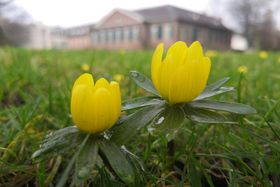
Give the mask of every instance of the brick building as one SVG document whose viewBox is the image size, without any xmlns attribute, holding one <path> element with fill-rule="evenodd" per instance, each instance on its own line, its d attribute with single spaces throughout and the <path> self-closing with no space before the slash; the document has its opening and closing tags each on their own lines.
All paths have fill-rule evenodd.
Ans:
<svg viewBox="0 0 280 187">
<path fill-rule="evenodd" d="M 198 39 L 206 48 L 213 49 L 221 49 L 225 50 L 230 49 L 232 31 L 226 28 L 219 19 L 200 14 L 176 7 L 167 5 L 158 7 L 144 9 L 132 11 L 117 9 L 114 10 L 94 25 L 87 25 L 80 27 L 71 28 L 66 30 L 68 44 L 68 48 L 86 48 L 109 49 L 137 49 L 152 48 L 160 42 L 164 42 L 166 46 L 178 40 L 186 41 L 188 44 Z"/>
<path fill-rule="evenodd" d="M 67 38 L 67 44 L 68 48 L 73 49 L 83 49 L 95 47 L 92 44 L 91 34 L 94 28 L 94 24 L 88 24 L 90 25 L 86 25 L 69 28 L 70 29 L 65 30 L 65 34 Z"/>
</svg>

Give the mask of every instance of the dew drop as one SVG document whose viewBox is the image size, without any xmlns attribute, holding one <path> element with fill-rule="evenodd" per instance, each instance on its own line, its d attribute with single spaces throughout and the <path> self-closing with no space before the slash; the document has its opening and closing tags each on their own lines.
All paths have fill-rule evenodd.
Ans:
<svg viewBox="0 0 280 187">
<path fill-rule="evenodd" d="M 158 125 L 162 124 L 165 118 L 164 117 L 160 117 L 155 124 Z"/>
<path fill-rule="evenodd" d="M 131 72 L 131 76 L 137 78 L 139 75 L 139 73 L 135 72 Z"/>
</svg>

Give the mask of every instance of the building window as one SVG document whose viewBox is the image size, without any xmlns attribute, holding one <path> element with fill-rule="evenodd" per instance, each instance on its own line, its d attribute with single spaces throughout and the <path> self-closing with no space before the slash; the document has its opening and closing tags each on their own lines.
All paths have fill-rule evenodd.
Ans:
<svg viewBox="0 0 280 187">
<path fill-rule="evenodd" d="M 168 39 L 172 39 L 173 37 L 173 29 L 172 24 L 166 24 L 164 27 L 164 38 Z"/>
<path fill-rule="evenodd" d="M 188 31 L 186 26 L 180 26 L 179 31 L 179 35 L 180 33 L 179 38 L 180 40 L 187 41 L 188 39 Z"/>
<path fill-rule="evenodd" d="M 113 40 L 113 32 L 110 28 L 110 30 L 108 30 L 108 41 L 110 44 Z"/>
<path fill-rule="evenodd" d="M 94 32 L 92 36 L 93 43 L 96 44 L 98 43 L 98 37 L 97 32 Z"/>
<path fill-rule="evenodd" d="M 134 40 L 138 40 L 139 36 L 139 28 L 137 27 L 133 27 L 133 38 Z"/>
<path fill-rule="evenodd" d="M 100 31 L 97 31 L 96 35 L 97 33 L 97 43 L 100 43 L 101 42 L 101 38 Z"/>
<path fill-rule="evenodd" d="M 123 28 L 124 32 L 124 40 L 125 42 L 129 41 L 129 28 L 127 27 L 125 27 Z"/>
<path fill-rule="evenodd" d="M 108 43 L 108 37 L 109 39 L 108 34 L 108 30 L 104 30 L 105 38 L 105 43 Z"/>
<path fill-rule="evenodd" d="M 194 41 L 198 39 L 198 33 L 199 31 L 197 27 L 195 26 L 194 25 L 192 32 L 192 40 Z"/>
<path fill-rule="evenodd" d="M 163 30 L 161 25 L 152 25 L 150 31 L 151 38 L 154 40 L 161 40 L 162 38 L 162 33 L 163 35 L 162 30 Z"/>
<path fill-rule="evenodd" d="M 105 36 L 106 38 L 105 32 L 106 31 L 102 30 L 100 32 L 100 43 L 104 43 L 105 41 Z"/>
<path fill-rule="evenodd" d="M 120 42 L 121 38 L 121 32 L 120 28 L 116 28 L 115 33 L 116 38 L 116 42 Z"/>
<path fill-rule="evenodd" d="M 131 40 L 132 42 L 133 36 L 133 28 L 131 27 L 129 27 L 129 38 L 128 36 L 130 42 Z"/>
<path fill-rule="evenodd" d="M 157 39 L 160 40 L 162 39 L 162 27 L 160 24 L 157 29 Z"/>
<path fill-rule="evenodd" d="M 112 29 L 112 42 L 115 42 L 116 40 L 116 30 L 114 29 Z"/>
<path fill-rule="evenodd" d="M 124 28 L 120 28 L 120 42 L 123 42 L 124 40 Z"/>
</svg>

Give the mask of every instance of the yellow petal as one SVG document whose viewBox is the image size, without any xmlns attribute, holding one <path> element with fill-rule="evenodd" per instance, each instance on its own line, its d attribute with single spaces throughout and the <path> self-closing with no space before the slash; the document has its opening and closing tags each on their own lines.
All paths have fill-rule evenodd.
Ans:
<svg viewBox="0 0 280 187">
<path fill-rule="evenodd" d="M 153 83 L 156 89 L 158 89 L 158 74 L 160 65 L 162 61 L 162 57 L 164 49 L 164 47 L 163 43 L 160 43 L 157 47 L 154 53 L 152 58 L 151 69 L 151 75 Z"/>
<path fill-rule="evenodd" d="M 95 111 L 93 114 L 94 123 L 95 125 L 94 132 L 101 132 L 111 127 L 114 123 L 114 116 L 112 112 L 112 106 L 113 108 L 112 100 L 113 100 L 112 96 L 108 90 L 104 88 L 99 88 L 94 92 L 94 96 L 93 97 L 94 103 L 93 110 Z"/>
<path fill-rule="evenodd" d="M 190 58 L 193 59 L 199 59 L 203 57 L 203 50 L 201 45 L 199 41 L 194 41 L 196 42 L 193 42 L 189 48 L 190 50 L 190 56 L 191 54 Z"/>
<path fill-rule="evenodd" d="M 202 93 L 206 86 L 210 72 L 211 66 L 211 61 L 209 57 L 203 57 L 201 68 L 201 74 L 200 72 L 201 77 L 198 80 L 198 84 L 197 82 L 198 87 L 197 92 L 195 95 L 196 95 L 196 97 L 200 95 Z"/>
<path fill-rule="evenodd" d="M 171 69 L 172 64 L 170 63 L 171 57 L 172 56 L 167 56 L 163 61 L 161 64 L 159 68 L 158 77 L 158 90 L 162 97 L 166 99 L 168 99 L 169 88 L 172 75 L 172 67 Z"/>
<path fill-rule="evenodd" d="M 95 85 L 94 90 L 98 90 L 99 88 L 103 88 L 108 89 L 109 88 L 109 84 L 107 80 L 103 78 L 99 78 L 101 79 L 97 80 Z"/>
<path fill-rule="evenodd" d="M 196 64 L 192 62 L 187 62 L 189 63 L 186 63 L 175 71 L 174 76 L 173 76 L 169 91 L 169 95 L 170 103 L 177 103 L 188 102 L 192 100 L 193 85 L 196 77 L 195 77 L 197 72 L 193 71 L 195 70 L 195 66 Z"/>
<path fill-rule="evenodd" d="M 77 127 L 83 131 L 88 132 L 93 132 L 94 130 L 94 126 L 92 117 L 92 113 L 96 113 L 93 109 L 94 102 L 93 99 L 93 89 L 86 85 L 78 85 L 76 86 L 75 86 L 72 92 L 71 101 L 71 112 L 74 123 Z"/>
<path fill-rule="evenodd" d="M 119 117 L 121 112 L 121 95 L 119 85 L 117 82 L 113 81 L 112 81 L 109 86 L 109 90 L 111 94 L 113 99 L 112 100 L 113 108 L 112 106 L 112 110 L 114 117 L 115 122 Z"/>
<path fill-rule="evenodd" d="M 172 60 L 171 63 L 175 66 L 173 67 L 177 67 L 177 66 L 182 64 L 184 62 L 186 55 L 187 51 L 187 47 L 186 43 L 182 41 L 177 41 L 179 42 L 176 42 L 168 49 L 166 57 L 167 56 L 171 56 Z"/>
<path fill-rule="evenodd" d="M 73 89 L 78 85 L 89 85 L 87 86 L 92 87 L 94 86 L 94 82 L 93 77 L 92 75 L 88 73 L 83 73 L 85 74 L 80 75 L 76 80 L 72 89 Z"/>
<path fill-rule="evenodd" d="M 188 77 L 187 70 L 186 68 L 182 67 L 183 68 L 178 68 L 175 72 L 170 84 L 169 92 L 169 96 L 168 96 L 170 104 L 171 103 L 179 103 L 185 101 L 185 97 L 188 89 L 187 84 Z"/>
</svg>

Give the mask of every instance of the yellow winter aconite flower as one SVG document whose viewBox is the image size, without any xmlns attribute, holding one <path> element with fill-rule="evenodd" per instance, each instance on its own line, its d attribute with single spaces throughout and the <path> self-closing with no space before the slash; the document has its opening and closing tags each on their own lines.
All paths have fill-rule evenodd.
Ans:
<svg viewBox="0 0 280 187">
<path fill-rule="evenodd" d="M 106 79 L 102 78 L 97 80 L 95 84 L 92 75 L 88 73 L 84 73 L 76 80 L 72 89 L 71 104 L 71 112 L 73 120 L 75 124 L 80 130 L 91 133 L 96 133 L 104 131 L 112 127 L 115 123 L 119 117 L 121 112 L 121 98 L 119 85 L 117 82 L 113 81 L 109 83 Z"/>
<path fill-rule="evenodd" d="M 248 68 L 247 67 L 243 65 L 244 66 L 240 66 L 238 69 L 238 70 L 240 73 L 244 73 L 244 74 L 248 72 Z"/>
<path fill-rule="evenodd" d="M 192 101 L 195 98 L 201 94 L 205 87 L 207 82 L 211 66 L 211 62 L 209 58 L 204 56 L 202 46 L 198 41 L 194 42 L 188 48 L 185 42 L 179 41 L 171 46 L 168 50 L 166 55 L 164 59 L 162 60 L 164 50 L 164 46 L 162 43 L 158 45 L 154 53 L 152 58 L 151 71 L 152 80 L 155 87 L 164 99 L 165 99 L 172 104 Z"/>
<path fill-rule="evenodd" d="M 119 53 L 122 55 L 125 55 L 126 54 L 126 50 L 122 49 L 120 51 L 119 49 Z"/>
<path fill-rule="evenodd" d="M 89 71 L 90 70 L 90 66 L 87 64 L 83 64 L 81 67 L 82 70 L 85 71 Z"/>
<path fill-rule="evenodd" d="M 120 81 L 124 80 L 124 75 L 120 74 L 115 74 L 113 77 L 114 80 L 118 82 L 122 82 Z"/>
<path fill-rule="evenodd" d="M 205 54 L 205 56 L 209 57 L 210 58 L 218 56 L 217 55 L 217 51 L 213 50 L 207 50 Z"/>
<path fill-rule="evenodd" d="M 268 55 L 269 54 L 265 51 L 260 51 L 259 53 L 259 57 L 262 59 L 267 59 Z"/>
<path fill-rule="evenodd" d="M 279 56 L 277 61 L 280 65 L 280 58 Z"/>
</svg>

